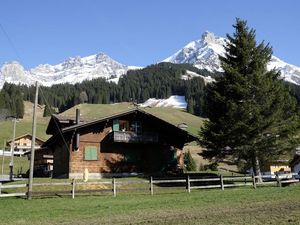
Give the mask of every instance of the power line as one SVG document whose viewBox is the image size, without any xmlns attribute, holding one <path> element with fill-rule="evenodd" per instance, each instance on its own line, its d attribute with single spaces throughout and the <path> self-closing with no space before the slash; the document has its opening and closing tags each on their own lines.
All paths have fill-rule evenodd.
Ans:
<svg viewBox="0 0 300 225">
<path fill-rule="evenodd" d="M 20 63 L 23 63 L 23 61 L 19 53 L 12 40 L 6 31 L 3 25 L 0 22 L 0 28 L 4 35 L 8 41 L 13 50 L 16 55 L 17 58 Z"/>
<path fill-rule="evenodd" d="M 66 140 L 65 139 L 61 130 L 56 120 L 54 120 L 55 125 L 58 130 L 61 137 L 64 143 L 64 144 L 69 152 L 70 154 L 71 152 Z M 45 102 L 45 107 L 47 106 L 51 112 L 52 115 L 54 113 L 54 111 L 45 97 L 44 93 L 43 92 L 41 87 L 40 86 L 40 91 L 41 95 Z"/>
</svg>

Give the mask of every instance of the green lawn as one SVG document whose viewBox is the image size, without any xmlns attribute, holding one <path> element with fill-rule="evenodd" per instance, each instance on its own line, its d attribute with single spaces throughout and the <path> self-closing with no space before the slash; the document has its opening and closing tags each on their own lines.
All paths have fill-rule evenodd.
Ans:
<svg viewBox="0 0 300 225">
<path fill-rule="evenodd" d="M 28 200 L 12 198 L 4 199 L 0 199 L 0 224 L 8 224 L 6 225 L 19 224 L 45 225 L 52 224 L 73 224 L 77 225 L 96 224 L 204 224 L 208 225 L 213 224 L 233 225 L 270 224 L 276 224 L 280 225 L 291 224 L 300 224 L 300 185 L 281 188 L 273 187 L 263 187 L 255 190 L 250 188 L 225 189 L 225 191 L 217 190 L 205 190 L 193 191 L 189 194 L 185 192 L 177 193 L 159 194 L 152 196 L 148 194 L 142 194 L 138 195 L 128 194 L 119 195 L 115 198 L 111 196 L 83 196 L 72 199 L 69 197 L 59 197 Z"/>
</svg>

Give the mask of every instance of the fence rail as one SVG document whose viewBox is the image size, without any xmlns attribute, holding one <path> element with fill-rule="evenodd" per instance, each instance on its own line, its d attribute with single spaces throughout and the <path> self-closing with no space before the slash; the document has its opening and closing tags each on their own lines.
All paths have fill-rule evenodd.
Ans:
<svg viewBox="0 0 300 225">
<path fill-rule="evenodd" d="M 2 185 L 2 183 L 0 183 L 0 198 L 3 197 L 13 197 L 26 196 L 26 193 L 24 192 L 7 193 L 2 193 L 2 189 L 10 189 L 23 188 L 27 187 L 27 184 L 18 184 L 6 185 Z"/>
<path fill-rule="evenodd" d="M 282 186 L 282 184 L 287 184 L 299 182 L 299 180 L 292 178 L 286 180 L 286 176 L 282 177 L 276 174 L 275 179 L 269 176 L 263 176 L 264 179 L 271 178 L 262 182 L 256 182 L 259 177 L 253 176 L 245 176 L 223 177 L 223 176 L 207 178 L 191 178 L 188 175 L 185 179 L 179 178 L 162 179 L 150 177 L 149 180 L 123 180 L 114 178 L 110 181 L 94 181 L 88 182 L 76 181 L 75 179 L 65 182 L 43 183 L 34 183 L 33 187 L 49 187 L 60 186 L 64 187 L 63 190 L 57 191 L 49 190 L 51 191 L 36 191 L 32 193 L 35 195 L 53 195 L 60 193 L 68 194 L 75 198 L 75 196 L 81 193 L 97 193 L 95 192 L 104 193 L 111 193 L 116 198 L 118 191 L 133 191 L 148 190 L 152 196 L 156 192 L 154 191 L 160 188 L 166 189 L 164 188 L 184 187 L 189 194 L 191 190 L 200 189 L 204 189 L 219 188 L 223 190 L 226 188 L 249 186 L 253 186 L 253 188 L 257 188 L 257 186 L 272 185 Z M 28 187 L 28 184 L 14 184 L 4 185 L 0 183 L 0 197 L 26 196 L 27 192 L 3 193 L 1 190 L 6 189 L 16 189 Z M 84 186 L 90 189 L 90 185 L 96 185 L 101 186 L 88 190 L 78 188 Z M 142 187 L 130 187 L 130 185 L 145 185 Z"/>
</svg>

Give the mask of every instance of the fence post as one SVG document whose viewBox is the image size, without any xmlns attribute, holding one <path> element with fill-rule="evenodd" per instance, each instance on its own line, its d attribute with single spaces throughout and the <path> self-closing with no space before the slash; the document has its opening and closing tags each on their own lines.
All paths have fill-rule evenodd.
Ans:
<svg viewBox="0 0 300 225">
<path fill-rule="evenodd" d="M 112 181 L 113 191 L 113 196 L 116 197 L 116 182 L 114 177 Z"/>
<path fill-rule="evenodd" d="M 187 184 L 188 193 L 190 193 L 191 192 L 190 179 L 189 175 L 188 175 L 186 180 Z"/>
<path fill-rule="evenodd" d="M 279 176 L 277 172 L 276 175 L 277 187 L 282 187 L 282 184 Z"/>
<path fill-rule="evenodd" d="M 255 176 L 253 174 L 252 177 L 253 188 L 256 189 L 256 185 Z"/>
<path fill-rule="evenodd" d="M 76 182 L 74 177 L 72 180 L 72 199 L 76 198 L 75 197 L 75 188 Z"/>
<path fill-rule="evenodd" d="M 220 179 L 221 189 L 224 190 L 223 176 L 221 175 L 220 174 Z"/>
<path fill-rule="evenodd" d="M 153 195 L 153 180 L 151 175 L 150 178 L 150 194 Z"/>
</svg>

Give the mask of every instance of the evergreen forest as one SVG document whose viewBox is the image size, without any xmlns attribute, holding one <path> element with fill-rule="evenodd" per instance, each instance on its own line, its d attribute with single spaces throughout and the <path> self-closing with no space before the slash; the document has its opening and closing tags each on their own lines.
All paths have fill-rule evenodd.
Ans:
<svg viewBox="0 0 300 225">
<path fill-rule="evenodd" d="M 126 75 L 122 76 L 117 84 L 100 78 L 75 84 L 60 84 L 49 87 L 40 87 L 40 91 L 38 103 L 46 106 L 44 116 L 50 115 L 55 107 L 59 113 L 80 103 L 100 104 L 104 104 L 122 102 L 128 102 L 141 103 L 151 98 L 157 98 L 162 99 L 167 98 L 172 95 L 184 95 L 188 104 L 187 110 L 194 115 L 205 116 L 204 107 L 205 83 L 203 77 L 196 77 L 185 80 L 181 79 L 181 76 L 186 74 L 187 70 L 206 76 L 218 76 L 218 73 L 213 74 L 205 70 L 200 70 L 188 64 L 159 63 L 137 70 L 129 70 Z M 35 86 L 18 85 L 5 83 L 0 93 L 0 108 L 2 117 L 8 116 L 22 118 L 24 113 L 23 100 L 34 102 L 35 90 Z"/>
</svg>

